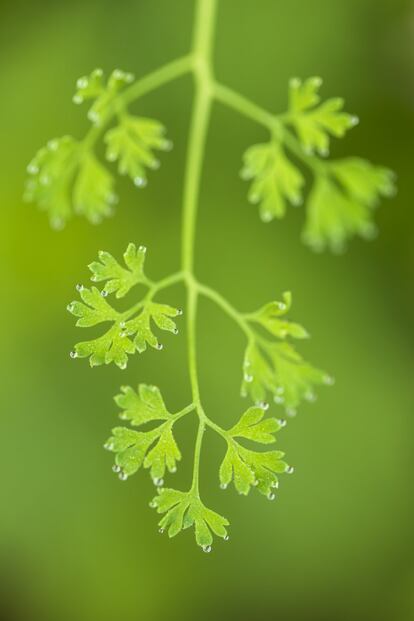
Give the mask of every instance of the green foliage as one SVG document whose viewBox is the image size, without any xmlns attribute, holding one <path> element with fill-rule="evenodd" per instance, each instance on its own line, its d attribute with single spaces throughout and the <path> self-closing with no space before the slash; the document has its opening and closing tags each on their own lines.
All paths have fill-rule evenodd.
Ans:
<svg viewBox="0 0 414 621">
<path fill-rule="evenodd" d="M 155 293 L 155 286 L 145 276 L 143 270 L 145 248 L 141 246 L 137 250 L 135 245 L 131 243 L 124 254 L 124 259 L 128 269 L 123 269 L 110 253 L 100 252 L 100 262 L 92 262 L 89 267 L 93 274 L 92 281 L 107 281 L 103 290 L 99 291 L 95 286 L 89 289 L 81 285 L 77 286 L 82 301 L 73 301 L 67 306 L 68 311 L 78 318 L 76 325 L 80 327 L 91 327 L 108 321 L 111 325 L 104 334 L 94 339 L 78 343 L 71 353 L 72 358 L 89 358 L 91 367 L 113 362 L 122 369 L 126 368 L 129 355 L 146 350 L 147 344 L 159 351 L 162 347 L 153 331 L 153 323 L 161 330 L 177 334 L 178 330 L 172 318 L 181 315 L 182 311 L 171 306 L 154 302 L 152 298 Z M 139 283 L 147 285 L 149 289 L 147 295 L 126 311 L 120 312 L 114 309 L 106 299 L 109 293 L 116 293 L 117 298 L 124 296 L 134 286 Z"/>
<path fill-rule="evenodd" d="M 256 487 L 259 492 L 267 496 L 269 500 L 273 500 L 275 496 L 273 489 L 278 487 L 277 473 L 291 472 L 290 467 L 282 460 L 284 453 L 280 451 L 259 452 L 247 449 L 234 438 L 242 438 L 262 444 L 270 444 L 275 442 L 275 434 L 284 426 L 284 422 L 273 418 L 264 418 L 266 407 L 261 407 L 251 407 L 243 414 L 238 423 L 227 432 L 227 452 L 221 464 L 219 474 L 221 487 L 225 489 L 232 480 L 236 489 L 241 495 L 247 495 L 252 487 Z"/>
<path fill-rule="evenodd" d="M 106 157 L 108 161 L 118 161 L 118 170 L 120 174 L 130 176 L 137 187 L 144 187 L 147 183 L 146 167 L 155 170 L 159 168 L 160 163 L 151 150 L 156 149 L 167 151 L 172 148 L 172 143 L 164 137 L 165 129 L 158 121 L 146 118 L 134 117 L 124 113 L 120 119 L 119 125 L 107 132 L 105 136 L 107 147 Z"/>
<path fill-rule="evenodd" d="M 288 415 L 295 415 L 297 408 L 303 400 L 314 401 L 316 397 L 313 387 L 319 384 L 328 384 L 333 381 L 327 374 L 304 361 L 302 357 L 286 339 L 290 337 L 296 339 L 303 339 L 309 336 L 306 330 L 299 324 L 281 318 L 290 310 L 292 299 L 291 292 L 284 292 L 283 297 L 283 302 L 271 302 L 253 313 L 246 315 L 247 319 L 254 324 L 258 324 L 277 340 L 254 333 L 246 348 L 243 365 L 242 396 L 248 396 L 258 405 L 266 400 L 268 393 L 272 396 L 275 403 L 285 406 Z"/>
<path fill-rule="evenodd" d="M 299 164 L 309 167 L 315 178 L 306 206 L 306 223 L 303 236 L 304 241 L 314 250 L 322 250 L 327 246 L 338 253 L 343 250 L 348 239 L 356 235 L 370 239 L 376 231 L 373 222 L 373 210 L 379 203 L 380 197 L 391 197 L 395 192 L 394 175 L 389 169 L 375 166 L 360 158 L 329 161 L 322 159 L 329 155 L 331 137 L 341 138 L 358 123 L 358 118 L 342 111 L 344 103 L 339 97 L 322 102 L 318 91 L 323 81 L 319 78 L 310 78 L 303 83 L 295 78 L 290 82 L 289 110 L 287 114 L 275 118 L 271 139 L 268 143 L 251 146 L 244 154 L 244 163 L 241 173 L 243 179 L 251 181 L 248 197 L 250 202 L 259 204 L 259 212 L 263 222 L 285 217 L 287 202 L 297 207 L 305 202 L 305 178 Z"/>
<path fill-rule="evenodd" d="M 173 415 L 168 412 L 158 387 L 140 384 L 136 393 L 131 387 L 122 387 L 120 394 L 115 397 L 116 404 L 124 409 L 119 418 L 127 420 L 134 426 L 138 427 L 154 421 L 164 421 L 154 428 L 146 431 L 137 431 L 122 427 L 117 427 L 112 430 L 112 435 L 104 446 L 115 454 L 115 461 L 114 470 L 121 480 L 125 480 L 140 469 L 142 465 L 149 470 L 154 483 L 159 486 L 163 484 L 163 479 L 166 469 L 172 473 L 176 471 L 176 464 L 181 458 L 181 454 L 173 436 L 172 427 L 182 414 Z"/>
<path fill-rule="evenodd" d="M 229 523 L 226 519 L 215 512 L 207 508 L 198 497 L 191 492 L 184 492 L 173 489 L 166 488 L 160 490 L 158 496 L 155 497 L 151 503 L 152 507 L 157 509 L 157 513 L 166 513 L 159 523 L 161 533 L 167 530 L 169 537 L 173 537 L 183 530 L 188 528 L 194 525 L 195 531 L 196 543 L 206 552 L 210 552 L 213 539 L 213 533 L 227 541 L 228 537 L 226 527 Z"/>
<path fill-rule="evenodd" d="M 81 142 L 67 136 L 49 141 L 46 147 L 41 148 L 27 167 L 29 177 L 26 183 L 25 200 L 36 203 L 43 210 L 48 212 L 51 224 L 56 229 L 61 229 L 73 215 L 85 216 L 94 225 L 111 215 L 118 198 L 114 190 L 115 182 L 113 175 L 99 160 L 94 150 L 96 128 L 104 128 L 115 115 L 118 119 L 118 125 L 108 130 L 104 138 L 107 145 L 106 159 L 110 162 L 118 160 L 119 173 L 130 175 L 136 186 L 143 187 L 147 182 L 146 168 L 156 169 L 160 164 L 151 150 L 170 150 L 173 144 L 165 138 L 165 128 L 156 120 L 131 116 L 120 99 L 126 86 L 133 82 L 134 75 L 115 69 L 106 83 L 102 70 L 96 69 L 89 75 L 79 79 L 73 101 L 78 104 L 88 101 L 93 102 L 87 116 L 94 126 Z"/>
</svg>

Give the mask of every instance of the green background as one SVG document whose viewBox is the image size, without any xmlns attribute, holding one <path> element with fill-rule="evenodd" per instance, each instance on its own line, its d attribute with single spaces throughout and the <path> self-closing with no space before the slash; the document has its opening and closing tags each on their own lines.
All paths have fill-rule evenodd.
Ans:
<svg viewBox="0 0 414 621">
<path fill-rule="evenodd" d="M 400 194 L 378 210 L 379 237 L 371 243 L 354 240 L 345 256 L 314 255 L 299 242 L 304 209 L 290 209 L 286 220 L 265 226 L 246 199 L 247 185 L 237 177 L 243 150 L 266 137 L 266 131 L 218 105 L 214 109 L 203 177 L 195 261 L 199 277 L 226 295 L 238 308 L 250 310 L 290 289 L 295 296 L 292 317 L 305 324 L 313 338 L 300 348 L 307 358 L 336 376 L 335 387 L 320 389 L 317 403 L 304 405 L 278 438 L 296 472 L 283 480 L 275 503 L 253 493 L 247 499 L 219 489 L 217 471 L 224 446 L 209 434 L 203 448 L 201 490 L 207 504 L 231 519 L 230 542 L 217 542 L 211 555 L 202 554 L 188 531 L 171 541 L 158 534 L 155 514 L 147 507 L 154 488 L 144 472 L 121 484 L 111 471 L 111 457 L 101 447 L 117 419 L 112 397 L 121 384 L 145 381 L 159 385 L 171 409 L 182 407 L 189 398 L 184 336 L 164 338 L 165 350 L 133 357 L 124 373 L 113 367 L 90 369 L 85 361 L 70 360 L 68 352 L 82 336 L 65 309 L 77 282 L 87 282 L 87 265 L 102 247 L 119 256 L 130 240 L 148 246 L 147 265 L 151 277 L 160 278 L 179 266 L 181 194 L 192 89 L 188 77 L 134 104 L 135 111 L 164 121 L 175 146 L 143 191 L 123 179 L 117 184 L 121 199 L 115 218 L 95 227 L 75 219 L 59 234 L 50 229 L 45 215 L 21 200 L 26 164 L 48 138 L 69 133 L 81 138 L 88 126 L 84 111 L 71 103 L 75 80 L 97 66 L 130 70 L 141 76 L 189 50 L 194 2 L 187 0 L 81 1 L 27 2 L 16 0 L 0 4 L 0 120 L 1 386 L 1 467 L 0 616 L 6 620 L 72 620 L 279 619 L 285 621 L 408 621 L 414 619 L 413 456 L 413 271 L 414 5 L 404 0 L 219 0 L 215 61 L 218 78 L 274 112 L 286 107 L 288 78 L 294 76 L 323 75 L 325 96 L 345 95 L 348 110 L 361 116 L 361 125 L 333 147 L 333 155 L 358 154 L 397 171 Z M 209 416 L 225 425 L 235 421 L 244 406 L 239 394 L 244 339 L 226 317 L 205 301 L 200 311 L 199 332 L 201 390 Z M 178 435 L 184 452 L 177 481 L 185 486 L 190 478 L 195 419 L 189 416 Z M 169 303 L 184 304 L 179 287 L 163 297 Z"/>
</svg>

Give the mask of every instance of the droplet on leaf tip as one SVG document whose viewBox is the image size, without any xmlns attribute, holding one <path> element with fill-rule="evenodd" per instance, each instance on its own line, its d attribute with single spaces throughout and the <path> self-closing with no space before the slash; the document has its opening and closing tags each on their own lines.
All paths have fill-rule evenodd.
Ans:
<svg viewBox="0 0 414 621">
<path fill-rule="evenodd" d="M 297 413 L 296 409 L 292 407 L 288 407 L 287 409 L 286 407 L 286 414 L 290 417 L 295 417 Z"/>
<path fill-rule="evenodd" d="M 157 350 L 161 350 L 163 349 L 163 345 L 161 343 L 157 343 L 156 348 Z"/>
<path fill-rule="evenodd" d="M 287 423 L 288 422 L 284 419 L 278 419 L 278 424 L 279 422 L 280 427 L 285 427 Z"/>
<path fill-rule="evenodd" d="M 146 181 L 144 178 L 138 176 L 134 178 L 134 185 L 137 187 L 145 187 L 147 182 Z"/>
<path fill-rule="evenodd" d="M 128 475 L 124 472 L 123 471 L 118 474 L 118 478 L 122 481 L 126 481 L 128 479 Z"/>
<path fill-rule="evenodd" d="M 76 286 L 76 290 L 79 292 L 81 292 L 84 288 L 85 287 L 81 284 L 79 282 Z"/>
<path fill-rule="evenodd" d="M 164 483 L 164 480 L 161 478 L 155 478 L 154 477 L 153 482 L 156 487 L 162 487 Z"/>
<path fill-rule="evenodd" d="M 212 549 L 211 545 L 206 545 L 202 546 L 202 548 L 203 552 L 208 553 L 210 553 Z"/>
<path fill-rule="evenodd" d="M 104 289 L 101 292 L 101 296 L 105 298 L 106 297 L 108 296 L 108 291 Z"/>
<path fill-rule="evenodd" d="M 69 357 L 73 359 L 77 358 L 77 352 L 73 350 L 72 350 L 69 355 L 71 356 Z"/>
<path fill-rule="evenodd" d="M 289 474 L 295 473 L 294 472 L 294 467 L 292 466 L 288 466 L 286 469 L 286 473 Z"/>
<path fill-rule="evenodd" d="M 274 493 L 270 492 L 267 495 L 268 500 L 272 500 L 271 501 L 275 499 L 275 497 L 276 497 Z"/>
<path fill-rule="evenodd" d="M 112 471 L 115 473 L 120 473 L 121 469 L 119 465 L 116 464 L 112 466 Z"/>
<path fill-rule="evenodd" d="M 226 490 L 228 486 L 229 485 L 225 483 L 221 483 L 220 486 L 220 487 L 222 490 Z"/>
<path fill-rule="evenodd" d="M 223 539 L 225 540 L 223 541 L 227 541 L 229 540 L 229 536 L 227 533 L 226 535 L 224 535 Z"/>
<path fill-rule="evenodd" d="M 138 251 L 144 254 L 145 254 L 147 250 L 146 246 L 142 245 L 140 245 Z"/>
</svg>

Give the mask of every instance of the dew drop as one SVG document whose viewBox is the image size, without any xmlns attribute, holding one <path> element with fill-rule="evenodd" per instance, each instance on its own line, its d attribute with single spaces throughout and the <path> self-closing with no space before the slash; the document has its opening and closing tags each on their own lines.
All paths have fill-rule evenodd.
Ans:
<svg viewBox="0 0 414 621">
<path fill-rule="evenodd" d="M 84 100 L 82 96 L 79 94 L 75 94 L 72 98 L 73 103 L 77 105 L 78 105 L 82 104 Z"/>
<path fill-rule="evenodd" d="M 352 116 L 350 120 L 351 126 L 353 127 L 359 124 L 360 120 L 358 116 Z"/>
<path fill-rule="evenodd" d="M 104 449 L 110 451 L 112 451 L 114 448 L 114 444 L 110 442 L 109 443 L 105 443 L 104 445 Z"/>
<path fill-rule="evenodd" d="M 160 168 L 160 164 L 159 160 L 153 159 L 150 164 L 150 168 L 153 170 L 158 170 Z"/>
<path fill-rule="evenodd" d="M 171 151 L 173 148 L 173 142 L 170 140 L 164 140 L 162 145 L 162 149 L 166 151 Z"/>
<path fill-rule="evenodd" d="M 177 309 L 177 315 L 181 316 L 183 314 L 183 310 L 181 309 Z"/>
<path fill-rule="evenodd" d="M 257 487 L 259 485 L 259 481 L 257 479 L 252 482 L 252 486 Z"/>
<path fill-rule="evenodd" d="M 276 393 L 280 395 L 284 393 L 284 387 L 282 386 L 278 386 L 276 389 Z"/>
<path fill-rule="evenodd" d="M 269 409 L 269 403 L 265 402 L 266 401 L 262 401 L 257 404 L 257 406 L 266 411 Z"/>
<path fill-rule="evenodd" d="M 174 473 L 173 474 L 177 472 L 177 468 L 175 466 L 169 469 L 170 473 Z"/>
<path fill-rule="evenodd" d="M 50 140 L 47 144 L 49 150 L 54 151 L 56 151 L 58 148 L 59 144 L 57 140 Z"/>
<path fill-rule="evenodd" d="M 202 546 L 202 548 L 203 552 L 208 553 L 210 553 L 212 549 L 213 548 L 209 545 L 206 545 Z"/>
<path fill-rule="evenodd" d="M 179 329 L 175 328 L 173 330 L 173 334 L 177 335 L 179 331 L 177 330 Z"/>
<path fill-rule="evenodd" d="M 274 493 L 270 492 L 267 495 L 268 500 L 272 500 L 271 501 L 275 499 L 276 497 Z"/>
<path fill-rule="evenodd" d="M 76 85 L 78 89 L 83 89 L 87 88 L 88 84 L 88 80 L 86 76 L 85 76 L 78 79 Z"/>
<path fill-rule="evenodd" d="M 163 349 L 163 345 L 161 343 L 157 343 L 156 348 L 157 350 L 161 350 Z"/>
<path fill-rule="evenodd" d="M 73 308 L 74 308 L 74 304 L 72 303 L 71 303 L 66 306 L 68 307 L 66 307 L 68 312 L 72 312 Z"/>
<path fill-rule="evenodd" d="M 157 504 L 153 499 L 151 502 L 150 500 L 149 507 L 152 508 L 156 508 Z"/>
<path fill-rule="evenodd" d="M 115 473 L 120 473 L 121 469 L 122 468 L 118 465 L 116 464 L 112 466 L 112 471 Z"/>
<path fill-rule="evenodd" d="M 126 324 L 126 323 L 125 321 L 121 321 L 119 325 L 120 325 L 121 328 L 125 328 Z"/>
<path fill-rule="evenodd" d="M 288 466 L 286 469 L 286 473 L 288 474 L 292 474 L 294 471 L 294 467 L 292 466 Z"/>
<path fill-rule="evenodd" d="M 161 534 L 165 533 L 164 532 L 164 528 L 159 528 L 159 531 L 157 531 Z"/>
<path fill-rule="evenodd" d="M 309 402 L 315 402 L 317 398 L 316 394 L 310 391 L 305 394 L 305 399 Z"/>
<path fill-rule="evenodd" d="M 72 350 L 69 355 L 71 356 L 69 357 L 73 359 L 77 358 L 78 355 L 76 351 Z"/>
<path fill-rule="evenodd" d="M 147 183 L 146 179 L 138 176 L 134 178 L 134 185 L 137 187 L 145 187 Z"/>
<path fill-rule="evenodd" d="M 271 221 L 273 218 L 273 217 L 272 213 L 268 211 L 265 211 L 261 213 L 261 220 L 266 223 Z"/>
<path fill-rule="evenodd" d="M 334 385 L 335 381 L 335 380 L 332 376 L 326 375 L 323 377 L 323 381 L 325 385 Z"/>
<path fill-rule="evenodd" d="M 295 417 L 297 413 L 296 409 L 292 407 L 288 407 L 287 409 L 286 407 L 286 414 L 290 417 Z"/>
<path fill-rule="evenodd" d="M 274 398 L 274 402 L 277 404 L 283 404 L 284 402 L 284 397 L 279 395 L 276 395 Z"/>
<path fill-rule="evenodd" d="M 228 486 L 229 485 L 225 483 L 221 483 L 220 486 L 220 487 L 222 490 L 226 490 Z"/>
<path fill-rule="evenodd" d="M 229 539 L 229 535 L 227 534 L 223 537 L 224 541 L 228 541 Z"/>
<path fill-rule="evenodd" d="M 118 475 L 118 478 L 122 481 L 126 481 L 128 479 L 128 475 L 124 472 L 120 472 Z"/>
<path fill-rule="evenodd" d="M 76 286 L 76 290 L 79 292 L 81 292 L 84 288 L 84 286 L 83 285 L 78 283 Z"/>
<path fill-rule="evenodd" d="M 279 310 L 286 310 L 286 308 L 287 308 L 285 303 L 281 302 L 279 302 L 278 305 Z"/>
<path fill-rule="evenodd" d="M 279 482 L 277 481 L 272 481 L 271 486 L 272 488 L 277 489 L 279 488 Z"/>
<path fill-rule="evenodd" d="M 155 478 L 154 477 L 153 482 L 156 487 L 162 487 L 164 483 L 164 482 L 163 478 Z"/>
<path fill-rule="evenodd" d="M 244 376 L 244 380 L 248 383 L 251 383 L 253 380 L 253 376 L 249 374 L 246 373 Z"/>
<path fill-rule="evenodd" d="M 106 297 L 108 296 L 108 291 L 104 289 L 101 292 L 101 296 L 105 298 Z"/>
<path fill-rule="evenodd" d="M 286 426 L 287 422 L 285 419 L 278 419 L 278 424 L 279 422 L 280 427 L 282 427 L 282 428 Z"/>
<path fill-rule="evenodd" d="M 122 362 L 118 365 L 121 370 L 125 370 L 127 367 L 127 362 Z"/>
<path fill-rule="evenodd" d="M 147 250 L 146 246 L 142 245 L 138 248 L 139 252 L 145 254 Z"/>
</svg>

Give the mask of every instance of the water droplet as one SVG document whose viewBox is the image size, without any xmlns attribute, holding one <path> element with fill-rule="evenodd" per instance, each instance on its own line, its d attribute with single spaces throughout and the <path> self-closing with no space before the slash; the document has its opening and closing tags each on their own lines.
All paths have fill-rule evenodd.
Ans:
<svg viewBox="0 0 414 621">
<path fill-rule="evenodd" d="M 183 314 L 183 310 L 181 309 L 177 309 L 177 315 L 181 316 Z"/>
<path fill-rule="evenodd" d="M 303 199 L 302 195 L 298 194 L 296 194 L 291 197 L 291 202 L 294 207 L 298 207 L 302 205 L 303 203 Z"/>
<path fill-rule="evenodd" d="M 359 124 L 360 120 L 358 116 L 352 116 L 350 120 L 350 123 L 352 127 L 353 127 Z"/>
<path fill-rule="evenodd" d="M 287 307 L 285 303 L 281 302 L 279 302 L 278 305 L 279 310 L 286 310 Z"/>
<path fill-rule="evenodd" d="M 211 545 L 206 545 L 202 546 L 202 548 L 203 552 L 208 553 L 210 553 L 212 549 Z"/>
<path fill-rule="evenodd" d="M 159 160 L 153 159 L 150 164 L 150 168 L 153 170 L 158 170 L 160 168 L 160 164 Z"/>
<path fill-rule="evenodd" d="M 274 500 L 276 497 L 274 493 L 270 492 L 267 495 L 268 500 Z"/>
<path fill-rule="evenodd" d="M 119 325 L 120 325 L 121 328 L 125 328 L 126 324 L 126 323 L 125 321 L 121 321 Z"/>
<path fill-rule="evenodd" d="M 277 481 L 272 481 L 271 486 L 272 488 L 277 489 L 279 488 L 279 482 Z"/>
<path fill-rule="evenodd" d="M 323 380 L 324 384 L 329 385 L 334 385 L 335 381 L 336 380 L 332 377 L 328 375 L 325 375 L 323 378 Z"/>
<path fill-rule="evenodd" d="M 221 483 L 220 486 L 221 489 L 223 490 L 227 489 L 228 485 L 229 484 L 223 483 Z"/>
<path fill-rule="evenodd" d="M 151 508 L 156 508 L 157 506 L 157 502 L 156 504 L 155 500 L 151 500 L 153 501 L 150 501 L 149 506 Z"/>
<path fill-rule="evenodd" d="M 161 534 L 165 533 L 164 532 L 164 528 L 159 528 L 159 531 L 157 531 Z"/>
<path fill-rule="evenodd" d="M 77 80 L 76 85 L 78 89 L 83 89 L 87 88 L 89 81 L 88 83 L 88 79 L 85 75 Z"/>
<path fill-rule="evenodd" d="M 257 487 L 259 485 L 259 481 L 256 479 L 252 482 L 252 486 Z"/>
<path fill-rule="evenodd" d="M 124 331 L 119 332 L 119 336 L 122 338 L 125 338 L 127 335 L 127 331 L 123 330 Z"/>
<path fill-rule="evenodd" d="M 118 478 L 122 481 L 126 481 L 128 479 L 128 475 L 124 472 L 120 472 L 118 475 Z"/>
<path fill-rule="evenodd" d="M 249 202 L 252 204 L 258 204 L 260 200 L 260 196 L 256 194 L 250 194 L 248 198 Z M 265 215 L 268 214 L 270 214 L 270 212 L 266 212 L 262 214 L 262 219 L 265 219 Z"/>
<path fill-rule="evenodd" d="M 138 176 L 134 178 L 134 185 L 137 187 L 145 187 L 147 183 L 146 179 Z"/>
<path fill-rule="evenodd" d="M 284 387 L 282 386 L 278 386 L 276 389 L 276 394 L 279 394 L 280 395 L 284 393 Z"/>
<path fill-rule="evenodd" d="M 177 472 L 177 468 L 175 467 L 176 466 L 172 467 L 169 469 L 170 473 L 174 473 L 173 474 Z"/>
<path fill-rule="evenodd" d="M 164 483 L 164 482 L 163 478 L 155 478 L 154 477 L 153 482 L 156 487 L 162 487 Z"/>
<path fill-rule="evenodd" d="M 292 407 L 288 407 L 287 409 L 286 407 L 286 414 L 290 417 L 295 417 L 297 413 L 297 411 L 296 409 Z"/>
<path fill-rule="evenodd" d="M 98 282 L 98 277 L 95 275 L 93 276 L 89 279 L 93 282 Z"/>
<path fill-rule="evenodd" d="M 266 411 L 269 409 L 269 403 L 265 402 L 266 401 L 262 401 L 257 404 L 257 406 Z"/>
<path fill-rule="evenodd" d="M 229 539 L 229 535 L 227 534 L 222 538 L 226 541 L 230 540 Z"/>
<path fill-rule="evenodd" d="M 145 254 L 147 250 L 146 246 L 142 245 L 138 248 L 139 252 Z"/>
<path fill-rule="evenodd" d="M 112 466 L 112 471 L 115 473 L 120 473 L 121 469 L 122 468 L 118 465 L 116 464 Z"/>
<path fill-rule="evenodd" d="M 98 114 L 95 110 L 89 110 L 88 115 L 89 120 L 93 122 L 94 124 L 98 125 L 100 122 L 100 118 Z"/>
<path fill-rule="evenodd" d="M 127 367 L 127 363 L 128 362 L 124 361 L 120 363 L 119 362 L 118 366 L 121 370 L 125 370 Z"/>
<path fill-rule="evenodd" d="M 170 140 L 167 139 L 163 141 L 162 145 L 162 149 L 166 151 L 171 151 L 173 148 L 173 142 Z"/>
<path fill-rule="evenodd" d="M 279 395 L 276 395 L 274 398 L 274 402 L 277 404 L 283 404 L 284 402 L 284 397 Z"/>
<path fill-rule="evenodd" d="M 280 427 L 285 427 L 287 423 L 288 422 L 284 419 L 278 419 L 278 424 L 279 422 Z"/>
<path fill-rule="evenodd" d="M 114 151 L 108 151 L 106 155 L 106 159 L 110 162 L 112 162 L 116 161 L 117 157 L 117 153 Z"/>
<path fill-rule="evenodd" d="M 56 151 L 58 148 L 59 144 L 57 140 L 56 139 L 52 139 L 54 140 L 51 140 L 47 143 L 48 149 L 52 151 Z"/>
<path fill-rule="evenodd" d="M 83 285 L 78 283 L 76 286 L 76 290 L 79 292 L 81 292 L 84 288 L 84 286 Z"/>
<path fill-rule="evenodd" d="M 123 412 L 119 414 L 119 418 L 123 420 L 127 420 L 128 416 L 126 413 L 127 412 Z"/>
<path fill-rule="evenodd" d="M 157 343 L 156 348 L 157 350 L 161 350 L 163 349 L 163 345 L 161 343 Z"/>
<path fill-rule="evenodd" d="M 316 394 L 310 391 L 305 394 L 305 399 L 309 402 L 315 402 L 317 398 Z"/>
<path fill-rule="evenodd" d="M 175 328 L 173 330 L 173 334 L 177 335 L 179 331 L 177 330 L 179 329 Z"/>
<path fill-rule="evenodd" d="M 253 376 L 246 373 L 244 376 L 244 380 L 248 383 L 251 383 L 253 380 L 254 379 Z"/>
<path fill-rule="evenodd" d="M 112 442 L 108 442 L 104 444 L 104 449 L 110 451 L 112 451 L 114 448 L 114 444 Z"/>
<path fill-rule="evenodd" d="M 72 350 L 69 355 L 71 355 L 69 356 L 73 359 L 77 358 L 78 355 L 76 351 Z"/>
<path fill-rule="evenodd" d="M 103 297 L 107 297 L 108 295 L 108 291 L 104 289 L 101 292 L 101 296 Z"/>
<path fill-rule="evenodd" d="M 27 172 L 32 175 L 34 175 L 38 173 L 39 171 L 39 169 L 37 165 L 33 163 L 30 163 L 27 167 Z"/>
<path fill-rule="evenodd" d="M 295 77 L 294 77 L 290 79 L 289 84 L 291 88 L 296 89 L 300 87 L 301 85 L 301 81 L 299 78 Z"/>
<path fill-rule="evenodd" d="M 68 313 L 69 312 L 72 312 L 74 307 L 74 304 L 73 303 L 69 303 L 66 308 L 67 308 Z"/>
<path fill-rule="evenodd" d="M 287 467 L 285 472 L 288 474 L 292 474 L 294 472 L 294 468 L 293 466 L 289 466 Z"/>
<path fill-rule="evenodd" d="M 83 103 L 84 99 L 80 94 L 75 94 L 72 98 L 73 103 L 77 105 L 79 105 Z"/>
</svg>

